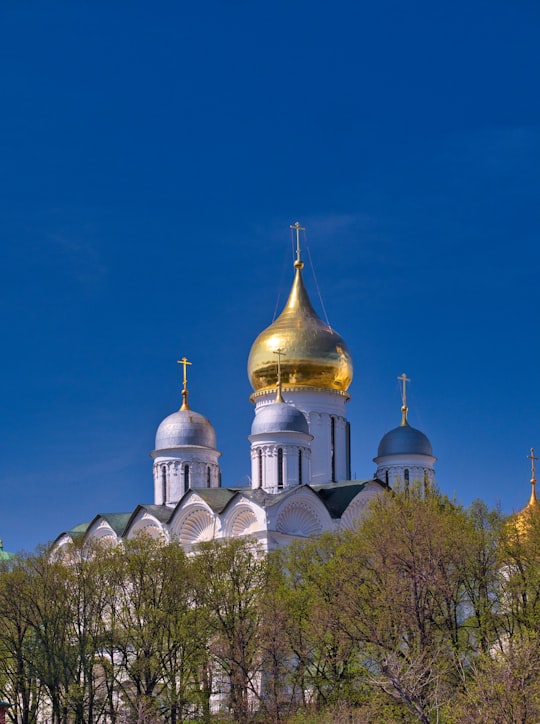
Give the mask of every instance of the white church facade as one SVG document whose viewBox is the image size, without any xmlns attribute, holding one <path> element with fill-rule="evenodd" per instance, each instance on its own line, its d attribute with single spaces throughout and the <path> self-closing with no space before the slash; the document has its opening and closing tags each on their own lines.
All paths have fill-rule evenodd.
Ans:
<svg viewBox="0 0 540 724">
<path fill-rule="evenodd" d="M 208 419 L 189 406 L 186 368 L 190 362 L 183 357 L 184 379 L 181 408 L 164 419 L 158 428 L 153 452 L 154 502 L 126 513 L 98 514 L 93 519 L 59 535 L 54 544 L 60 547 L 73 541 L 114 543 L 143 533 L 164 540 L 177 540 L 188 550 L 202 541 L 248 535 L 258 540 L 265 550 L 273 550 L 294 540 L 354 526 L 370 500 L 399 482 L 405 485 L 418 479 L 426 485 L 433 483 L 435 458 L 428 437 L 408 424 L 406 394 L 407 378 L 402 374 L 402 423 L 384 435 L 374 461 L 377 467 L 372 479 L 351 480 L 350 448 L 351 432 L 346 412 L 354 366 L 345 340 L 316 314 L 303 283 L 299 224 L 294 224 L 297 242 L 294 278 L 288 299 L 279 317 L 255 339 L 249 355 L 248 374 L 253 389 L 254 417 L 250 431 L 251 486 L 234 488 L 222 487 L 216 433 Z"/>
</svg>

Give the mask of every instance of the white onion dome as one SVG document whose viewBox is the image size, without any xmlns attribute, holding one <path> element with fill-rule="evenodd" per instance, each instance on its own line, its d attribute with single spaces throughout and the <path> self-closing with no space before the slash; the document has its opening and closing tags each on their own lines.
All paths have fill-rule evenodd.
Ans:
<svg viewBox="0 0 540 724">
<path fill-rule="evenodd" d="M 411 427 L 406 420 L 401 425 L 386 433 L 381 440 L 378 449 L 378 458 L 390 455 L 397 455 L 418 454 L 422 455 L 433 456 L 432 447 L 430 442 L 426 435 L 419 430 Z"/>
<path fill-rule="evenodd" d="M 268 327 L 259 334 L 252 346 L 248 361 L 248 374 L 252 387 L 256 391 L 269 389 L 275 386 L 276 372 L 276 350 L 281 349 L 284 354 L 281 360 L 281 379 L 284 387 L 306 387 L 346 391 L 350 386 L 353 375 L 353 367 L 351 355 L 343 338 L 318 316 L 312 305 L 304 285 L 301 272 L 304 263 L 298 260 L 295 264 L 296 270 L 294 282 L 287 303 L 278 318 Z"/>
<path fill-rule="evenodd" d="M 296 432 L 305 434 L 309 434 L 309 429 L 308 422 L 305 416 L 298 408 L 284 402 L 275 402 L 259 408 L 252 424 L 251 434 L 289 432 Z"/>
<path fill-rule="evenodd" d="M 216 448 L 216 436 L 214 428 L 208 419 L 202 415 L 188 408 L 189 409 L 181 409 L 165 418 L 159 426 L 156 434 L 155 449 L 160 450 L 185 446 L 200 446 L 212 448 Z"/>
</svg>

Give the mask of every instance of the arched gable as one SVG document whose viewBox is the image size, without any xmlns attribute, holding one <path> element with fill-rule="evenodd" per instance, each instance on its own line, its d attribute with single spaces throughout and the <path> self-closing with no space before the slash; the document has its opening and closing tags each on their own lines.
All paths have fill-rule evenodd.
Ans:
<svg viewBox="0 0 540 724">
<path fill-rule="evenodd" d="M 219 518 L 202 498 L 194 491 L 189 491 L 178 504 L 169 524 L 170 539 L 176 538 L 182 545 L 189 546 L 214 539 L 220 527 Z"/>
<path fill-rule="evenodd" d="M 284 534 L 299 537 L 308 537 L 320 534 L 325 531 L 334 529 L 333 523 L 327 510 L 316 494 L 306 485 L 295 490 L 281 502 L 277 503 L 272 511 L 272 518 L 271 529 Z"/>
<path fill-rule="evenodd" d="M 131 513 L 106 513 L 96 515 L 87 528 L 84 538 L 83 546 L 90 546 L 95 543 L 99 543 L 105 545 L 114 545 L 120 542 L 125 529 L 132 515 Z"/>
<path fill-rule="evenodd" d="M 94 544 L 98 543 L 102 545 L 116 545 L 119 541 L 119 537 L 105 518 L 98 516 L 89 527 L 84 539 L 84 546 L 88 547 Z"/>
<path fill-rule="evenodd" d="M 160 541 L 165 542 L 169 540 L 169 532 L 165 526 L 153 515 L 143 508 L 138 511 L 128 526 L 123 537 L 130 539 L 140 535 L 146 535 Z"/>
<path fill-rule="evenodd" d="M 341 518 L 340 525 L 341 528 L 351 529 L 355 527 L 364 516 L 368 505 L 372 500 L 386 491 L 386 488 L 380 483 L 374 481 L 366 484 L 363 488 L 351 501 L 343 513 Z"/>
<path fill-rule="evenodd" d="M 222 528 L 224 537 L 236 537 L 244 535 L 252 535 L 257 532 L 266 531 L 266 517 L 263 509 L 255 503 L 244 498 L 241 498 L 233 503 L 222 515 Z"/>
</svg>

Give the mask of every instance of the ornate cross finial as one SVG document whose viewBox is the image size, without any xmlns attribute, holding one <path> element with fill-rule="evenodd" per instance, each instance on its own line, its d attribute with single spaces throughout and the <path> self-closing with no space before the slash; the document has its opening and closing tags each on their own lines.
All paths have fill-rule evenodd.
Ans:
<svg viewBox="0 0 540 724">
<path fill-rule="evenodd" d="M 407 406 L 406 399 L 406 384 L 411 381 L 406 375 L 405 373 L 402 373 L 402 375 L 396 378 L 402 383 L 401 388 L 402 386 L 402 403 L 405 408 Z"/>
<path fill-rule="evenodd" d="M 276 354 L 278 359 L 277 365 L 278 369 L 277 380 L 277 389 L 276 402 L 283 402 L 282 393 L 281 362 L 281 357 L 286 355 L 285 351 L 281 348 L 278 348 L 272 352 Z"/>
<path fill-rule="evenodd" d="M 401 382 L 402 409 L 402 420 L 401 425 L 403 426 L 408 424 L 407 419 L 407 413 L 408 411 L 406 395 L 406 388 L 407 382 L 411 381 L 404 372 L 402 375 L 396 378 Z"/>
<path fill-rule="evenodd" d="M 183 365 L 183 384 L 182 395 L 183 401 L 180 410 L 189 410 L 188 400 L 187 377 L 187 365 L 193 365 L 185 356 L 182 359 L 177 361 L 177 363 Z"/>
<path fill-rule="evenodd" d="M 530 454 L 526 457 L 531 460 L 531 483 L 536 483 L 535 470 L 535 463 L 539 458 L 535 456 L 534 452 L 534 448 L 530 448 Z"/>
<path fill-rule="evenodd" d="M 295 268 L 302 269 L 304 265 L 301 259 L 300 252 L 300 231 L 305 231 L 305 227 L 301 226 L 299 221 L 296 221 L 294 225 L 290 225 L 290 228 L 296 230 L 296 259 L 294 264 Z"/>
</svg>

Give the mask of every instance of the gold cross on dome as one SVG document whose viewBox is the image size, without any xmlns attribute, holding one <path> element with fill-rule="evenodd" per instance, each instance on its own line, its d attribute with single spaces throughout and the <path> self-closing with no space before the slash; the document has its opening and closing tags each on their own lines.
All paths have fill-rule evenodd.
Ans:
<svg viewBox="0 0 540 724">
<path fill-rule="evenodd" d="M 182 359 L 177 361 L 177 363 L 183 365 L 183 383 L 182 396 L 183 400 L 181 409 L 183 410 L 190 409 L 188 403 L 187 377 L 187 365 L 193 365 L 185 356 Z"/>
<path fill-rule="evenodd" d="M 539 458 L 535 456 L 534 452 L 534 448 L 530 448 L 530 454 L 526 457 L 531 460 L 531 482 L 536 482 L 535 473 L 535 463 Z"/>
<path fill-rule="evenodd" d="M 411 380 L 407 377 L 405 373 L 402 373 L 402 375 L 396 378 L 403 384 L 401 385 L 402 389 L 402 403 L 403 407 L 406 407 L 406 386 L 407 382 L 411 382 Z"/>
<path fill-rule="evenodd" d="M 283 348 L 278 348 L 272 352 L 277 356 L 278 360 L 277 364 L 278 368 L 277 381 L 277 386 L 278 390 L 276 400 L 280 402 L 282 401 L 281 389 L 282 385 L 281 374 L 281 356 L 287 356 Z"/>
<path fill-rule="evenodd" d="M 192 365 L 192 363 L 184 356 L 182 359 L 177 361 L 177 363 L 183 365 L 183 389 L 186 390 L 187 388 L 187 365 Z"/>
<path fill-rule="evenodd" d="M 299 221 L 296 221 L 294 225 L 290 225 L 290 228 L 296 230 L 296 256 L 295 267 L 299 268 L 303 268 L 303 263 L 301 259 L 300 250 L 300 231 L 305 231 L 305 227 L 301 226 Z"/>
<path fill-rule="evenodd" d="M 286 356 L 286 353 L 283 348 L 277 348 L 277 349 L 273 351 L 273 354 L 277 355 L 278 360 L 277 364 L 278 368 L 278 383 L 282 382 L 281 381 L 281 358 L 282 356 Z"/>
</svg>

